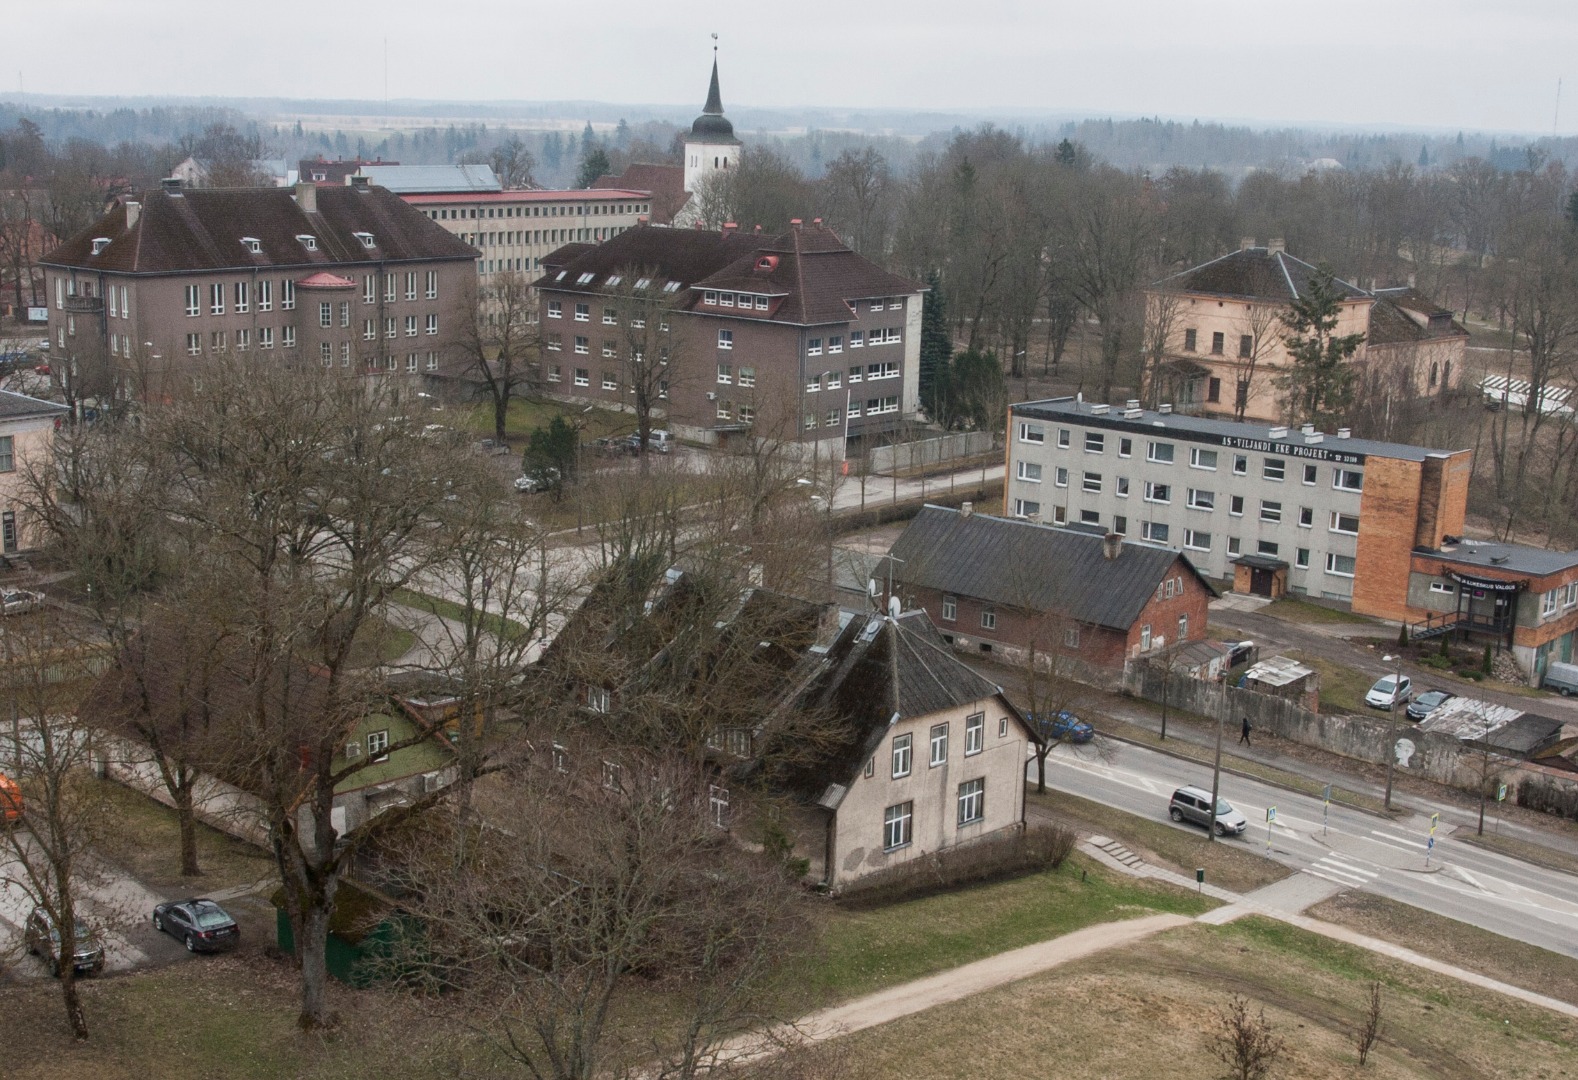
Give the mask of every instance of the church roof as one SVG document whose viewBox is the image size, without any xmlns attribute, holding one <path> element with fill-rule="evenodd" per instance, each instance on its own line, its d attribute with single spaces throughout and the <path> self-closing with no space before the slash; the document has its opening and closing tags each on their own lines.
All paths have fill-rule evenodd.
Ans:
<svg viewBox="0 0 1578 1080">
<path fill-rule="evenodd" d="M 708 96 L 702 114 L 692 123 L 691 136 L 710 143 L 738 143 L 731 122 L 724 117 L 719 82 L 717 59 L 715 53 Z"/>
</svg>

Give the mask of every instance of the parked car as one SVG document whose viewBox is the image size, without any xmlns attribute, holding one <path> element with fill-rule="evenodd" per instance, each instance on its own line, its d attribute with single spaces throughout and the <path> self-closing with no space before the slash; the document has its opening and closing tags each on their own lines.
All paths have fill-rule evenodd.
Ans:
<svg viewBox="0 0 1578 1080">
<path fill-rule="evenodd" d="M 1211 812 L 1211 792 L 1191 786 L 1176 789 L 1170 801 L 1169 814 L 1174 822 L 1186 821 L 1206 827 L 1213 827 L 1218 835 L 1241 834 L 1247 829 L 1247 819 L 1224 799 L 1218 797 L 1214 816 Z"/>
<path fill-rule="evenodd" d="M 527 493 L 533 493 L 551 490 L 559 481 L 560 473 L 557 468 L 550 466 L 545 468 L 524 473 L 513 481 L 515 488 L 518 492 Z"/>
<path fill-rule="evenodd" d="M 654 451 L 665 454 L 670 452 L 672 445 L 672 439 L 670 433 L 663 429 L 653 429 L 649 432 L 648 449 Z M 640 441 L 639 432 L 628 436 L 629 452 L 634 453 L 640 453 Z"/>
<path fill-rule="evenodd" d="M 1555 690 L 1563 696 L 1569 696 L 1578 692 L 1578 665 L 1552 661 L 1548 663 L 1542 684 L 1543 687 Z"/>
<path fill-rule="evenodd" d="M 1372 708 L 1390 710 L 1395 705 L 1408 701 L 1411 693 L 1411 678 L 1406 676 L 1387 675 L 1376 681 L 1365 695 L 1365 703 Z"/>
<path fill-rule="evenodd" d="M 1091 742 L 1095 735 L 1095 729 L 1068 710 L 1062 710 L 1043 721 L 1039 728 L 1045 738 L 1050 742 L 1062 741 L 1081 744 Z M 1036 725 L 1035 715 L 1031 713 L 1026 716 L 1032 725 Z"/>
<path fill-rule="evenodd" d="M 1406 714 L 1410 720 L 1421 721 L 1427 718 L 1430 713 L 1448 700 L 1455 698 L 1455 694 L 1439 690 L 1432 690 L 1421 694 L 1408 703 Z"/>
<path fill-rule="evenodd" d="M 50 913 L 43 906 L 35 906 L 26 921 L 24 934 L 27 952 L 43 957 L 51 975 L 59 977 L 62 967 L 60 952 L 60 934 Z M 105 963 L 105 952 L 101 937 L 79 919 L 75 921 L 74 968 L 78 974 L 91 973 L 102 970 Z"/>
<path fill-rule="evenodd" d="M 45 599 L 44 594 L 29 590 L 13 589 L 0 592 L 0 612 L 7 616 L 32 612 L 43 606 Z"/>
<path fill-rule="evenodd" d="M 155 930 L 165 932 L 182 941 L 188 951 L 214 952 L 234 947 L 239 940 L 239 929 L 234 919 L 216 902 L 203 897 L 160 903 L 153 909 L 152 922 Z"/>
<path fill-rule="evenodd" d="M 9 823 L 18 821 L 23 815 L 24 802 L 20 787 L 14 780 L 4 774 L 0 774 L 0 823 Z"/>
</svg>

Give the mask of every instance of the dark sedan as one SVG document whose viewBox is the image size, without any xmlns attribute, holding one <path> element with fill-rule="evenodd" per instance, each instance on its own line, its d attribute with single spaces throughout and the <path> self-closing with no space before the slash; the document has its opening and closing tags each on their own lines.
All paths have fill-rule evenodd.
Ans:
<svg viewBox="0 0 1578 1080">
<path fill-rule="evenodd" d="M 153 929 L 165 932 L 183 943 L 189 952 L 217 952 L 234 947 L 239 940 L 239 929 L 236 923 L 221 906 L 209 899 L 195 898 L 162 903 L 155 907 L 152 916 Z"/>
<path fill-rule="evenodd" d="M 1042 719 L 1039 725 L 1039 729 L 1043 737 L 1049 742 L 1088 743 L 1095 738 L 1095 729 L 1068 710 L 1062 710 L 1057 713 Z M 1031 713 L 1026 716 L 1034 725 L 1036 721 L 1035 714 Z"/>
<path fill-rule="evenodd" d="M 1455 696 L 1453 693 L 1439 690 L 1432 690 L 1419 695 L 1408 704 L 1406 714 L 1409 719 L 1419 721 L 1426 719 L 1430 713 Z"/>
</svg>

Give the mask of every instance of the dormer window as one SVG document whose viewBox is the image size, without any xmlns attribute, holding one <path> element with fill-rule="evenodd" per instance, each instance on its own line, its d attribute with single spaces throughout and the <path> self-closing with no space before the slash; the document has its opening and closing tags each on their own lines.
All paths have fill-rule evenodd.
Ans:
<svg viewBox="0 0 1578 1080">
<path fill-rule="evenodd" d="M 639 290 L 644 290 L 650 287 L 652 278 L 644 277 L 637 280 L 635 288 Z"/>
<path fill-rule="evenodd" d="M 372 233 L 358 231 L 353 233 L 354 237 L 359 240 L 364 248 L 371 249 L 376 247 L 376 241 Z"/>
<path fill-rule="evenodd" d="M 671 280 L 666 283 L 663 290 L 666 293 L 673 293 L 678 291 L 681 286 L 681 282 Z"/>
<path fill-rule="evenodd" d="M 109 246 L 111 242 L 110 238 L 100 237 L 92 239 L 92 255 L 96 256 Z"/>
<path fill-rule="evenodd" d="M 252 254 L 261 254 L 261 242 L 258 238 L 252 237 L 242 237 L 241 242 L 248 252 Z"/>
<path fill-rule="evenodd" d="M 622 280 L 622 275 L 615 274 L 609 276 L 606 281 L 606 285 L 611 286 L 618 286 Z"/>
<path fill-rule="evenodd" d="M 295 238 L 299 241 L 306 250 L 313 251 L 317 250 L 317 241 L 315 236 L 311 234 L 297 234 Z"/>
<path fill-rule="evenodd" d="M 595 272 L 587 272 L 581 274 L 577 280 L 577 284 L 585 285 L 591 283 L 595 278 Z"/>
<path fill-rule="evenodd" d="M 326 172 L 320 171 L 313 171 L 311 175 L 313 181 L 321 183 L 327 181 L 327 176 Z"/>
</svg>

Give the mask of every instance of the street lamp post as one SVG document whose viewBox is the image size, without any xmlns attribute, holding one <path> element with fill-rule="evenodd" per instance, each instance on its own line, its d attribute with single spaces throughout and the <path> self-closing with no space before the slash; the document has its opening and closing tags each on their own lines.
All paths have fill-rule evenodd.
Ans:
<svg viewBox="0 0 1578 1080">
<path fill-rule="evenodd" d="M 1382 662 L 1395 662 L 1394 685 L 1389 711 L 1389 720 L 1388 741 L 1386 749 L 1386 774 L 1384 807 L 1387 811 L 1391 810 L 1394 771 L 1396 754 L 1396 713 L 1399 703 L 1402 654 L 1383 655 Z"/>
<path fill-rule="evenodd" d="M 1214 842 L 1216 838 L 1216 816 L 1219 793 L 1223 736 L 1226 712 L 1229 708 L 1231 699 L 1229 695 L 1224 692 L 1223 703 L 1218 716 L 1218 727 L 1215 744 L 1215 759 L 1213 773 L 1210 813 L 1210 818 L 1207 830 L 1208 842 Z"/>
</svg>

